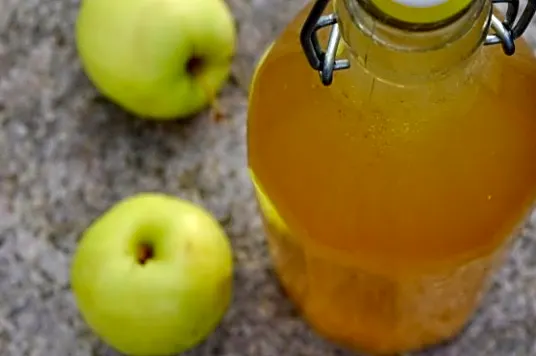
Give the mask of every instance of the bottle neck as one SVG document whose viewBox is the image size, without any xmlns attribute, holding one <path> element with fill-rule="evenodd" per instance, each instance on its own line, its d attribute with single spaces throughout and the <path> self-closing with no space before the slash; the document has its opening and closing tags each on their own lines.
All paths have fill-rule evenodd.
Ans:
<svg viewBox="0 0 536 356">
<path fill-rule="evenodd" d="M 477 0 L 461 13 L 442 23 L 418 25 L 390 22 L 381 19 L 381 15 L 371 7 L 369 0 L 336 0 L 335 7 L 343 39 L 352 58 L 352 66 L 358 66 L 380 80 L 399 85 L 410 85 L 435 80 L 450 73 L 457 68 L 464 68 L 471 64 L 475 53 L 481 48 L 486 36 L 490 21 L 492 10 L 491 0 Z"/>
</svg>

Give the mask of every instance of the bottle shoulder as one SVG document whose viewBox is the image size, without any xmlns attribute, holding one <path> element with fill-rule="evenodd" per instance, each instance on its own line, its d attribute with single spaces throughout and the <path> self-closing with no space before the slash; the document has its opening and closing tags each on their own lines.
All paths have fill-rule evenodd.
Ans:
<svg viewBox="0 0 536 356">
<path fill-rule="evenodd" d="M 348 104 L 359 106 L 371 103 L 369 99 L 375 95 L 383 96 L 386 100 L 396 98 L 407 103 L 413 101 L 434 100 L 432 96 L 440 96 L 444 99 L 455 100 L 456 96 L 469 95 L 469 93 L 486 92 L 490 99 L 503 96 L 505 92 L 536 89 L 536 57 L 533 50 L 524 42 L 520 40 L 516 54 L 509 57 L 503 54 L 500 48 L 494 46 L 482 48 L 471 60 L 471 64 L 445 75 L 444 78 L 416 84 L 402 85 L 384 81 L 368 71 L 357 63 L 353 63 L 351 69 L 336 72 L 333 83 L 328 87 L 323 87 L 317 73 L 309 66 L 298 41 L 279 41 L 286 38 L 281 38 L 273 44 L 256 71 L 258 73 L 252 84 L 252 94 L 261 87 L 264 96 L 269 96 L 271 101 L 277 101 L 277 96 L 284 92 L 286 96 L 306 96 L 311 100 L 344 101 Z"/>
</svg>

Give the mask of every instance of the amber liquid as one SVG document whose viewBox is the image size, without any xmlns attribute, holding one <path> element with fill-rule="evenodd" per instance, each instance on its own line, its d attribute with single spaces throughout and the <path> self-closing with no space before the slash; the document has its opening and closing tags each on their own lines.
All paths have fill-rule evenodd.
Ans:
<svg viewBox="0 0 536 356">
<path fill-rule="evenodd" d="M 530 210 L 536 196 L 536 62 L 526 45 L 519 41 L 516 56 L 506 57 L 499 46 L 484 47 L 476 54 L 472 65 L 449 74 L 447 78 L 408 88 L 379 81 L 353 63 L 351 70 L 337 72 L 331 87 L 322 86 L 317 73 L 308 66 L 298 41 L 303 13 L 287 29 L 275 43 L 258 69 L 251 91 L 248 128 L 249 163 L 257 183 L 258 193 L 266 199 L 263 213 L 270 249 L 276 269 L 287 292 L 314 328 L 330 339 L 353 348 L 377 354 L 386 354 L 421 348 L 445 340 L 457 333 L 471 317 L 511 236 Z"/>
</svg>

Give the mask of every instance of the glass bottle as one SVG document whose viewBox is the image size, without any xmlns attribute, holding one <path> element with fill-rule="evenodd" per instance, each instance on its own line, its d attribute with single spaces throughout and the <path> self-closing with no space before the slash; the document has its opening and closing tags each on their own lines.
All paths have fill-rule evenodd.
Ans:
<svg viewBox="0 0 536 356">
<path fill-rule="evenodd" d="M 315 330 L 335 342 L 378 355 L 424 348 L 452 337 L 468 322 L 486 290 L 491 275 L 500 263 L 513 234 L 530 211 L 536 199 L 536 58 L 521 36 L 534 14 L 536 2 L 531 0 L 518 21 L 519 3 L 511 0 L 503 21 L 490 0 L 336 0 L 328 10 L 328 0 L 315 0 L 304 9 L 269 48 L 257 68 L 251 87 L 248 126 L 248 159 L 276 271 L 286 291 Z"/>
</svg>

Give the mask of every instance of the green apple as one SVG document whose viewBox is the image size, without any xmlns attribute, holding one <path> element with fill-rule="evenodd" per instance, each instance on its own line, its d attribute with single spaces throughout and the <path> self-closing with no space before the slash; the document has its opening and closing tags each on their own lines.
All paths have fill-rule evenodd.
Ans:
<svg viewBox="0 0 536 356">
<path fill-rule="evenodd" d="M 233 267 L 231 246 L 225 233 L 217 221 L 204 209 L 190 202 L 158 193 L 140 193 L 116 204 L 89 226 L 81 238 L 71 264 L 71 287 L 78 307 L 83 318 L 94 332 L 111 346 L 123 353 L 133 356 L 155 356 L 176 354 L 195 346 L 206 338 L 217 326 L 225 314 L 231 300 Z"/>
<path fill-rule="evenodd" d="M 231 11 L 223 0 L 83 0 L 76 20 L 76 43 L 81 64 L 89 78 L 101 93 L 135 115 L 149 119 L 176 119 L 193 115 L 203 109 L 213 101 L 228 78 L 236 44 L 236 29 Z"/>
</svg>

